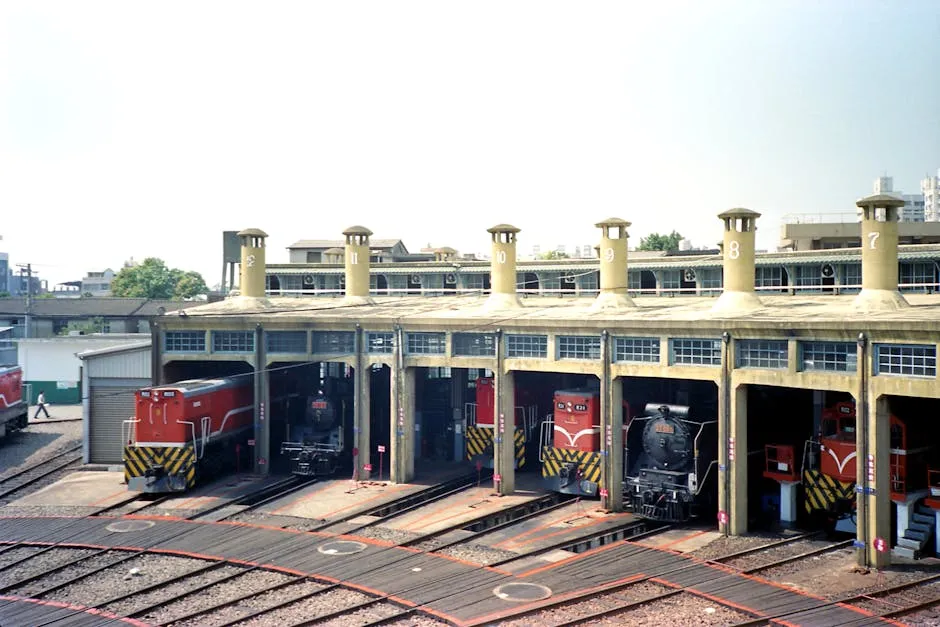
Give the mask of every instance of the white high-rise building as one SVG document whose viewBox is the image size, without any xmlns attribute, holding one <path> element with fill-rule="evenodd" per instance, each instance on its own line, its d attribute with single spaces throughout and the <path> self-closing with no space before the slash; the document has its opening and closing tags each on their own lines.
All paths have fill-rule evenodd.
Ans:
<svg viewBox="0 0 940 627">
<path fill-rule="evenodd" d="M 903 200 L 905 203 L 899 212 L 899 221 L 904 222 L 925 222 L 925 194 L 904 194 L 899 191 L 893 190 L 893 177 L 885 175 L 877 178 L 874 183 L 874 193 L 891 195 Z M 860 221 L 861 217 L 861 209 L 857 209 L 857 214 Z"/>
<path fill-rule="evenodd" d="M 939 168 L 937 176 L 928 176 L 921 181 L 921 191 L 924 202 L 924 220 L 927 222 L 940 222 L 940 170 Z"/>
</svg>

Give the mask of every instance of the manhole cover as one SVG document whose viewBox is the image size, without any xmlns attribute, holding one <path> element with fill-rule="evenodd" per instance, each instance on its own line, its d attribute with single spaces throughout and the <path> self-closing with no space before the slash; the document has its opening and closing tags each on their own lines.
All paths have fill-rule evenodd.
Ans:
<svg viewBox="0 0 940 627">
<path fill-rule="evenodd" d="M 548 598 L 552 595 L 552 591 L 548 588 L 541 585 L 529 583 L 508 583 L 496 587 L 493 591 L 494 595 L 506 601 L 536 601 Z"/>
<path fill-rule="evenodd" d="M 334 541 L 323 544 L 317 548 L 318 552 L 329 555 L 348 555 L 360 552 L 366 549 L 366 544 L 354 541 Z"/>
<path fill-rule="evenodd" d="M 109 531 L 120 533 L 139 531 L 150 528 L 156 524 L 152 521 L 144 520 L 124 520 L 122 521 L 117 521 L 110 524 L 105 528 Z"/>
</svg>

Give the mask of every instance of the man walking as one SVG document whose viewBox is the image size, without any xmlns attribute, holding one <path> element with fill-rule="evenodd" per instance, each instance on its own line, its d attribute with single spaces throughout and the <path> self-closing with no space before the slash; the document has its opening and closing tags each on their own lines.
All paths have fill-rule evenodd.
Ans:
<svg viewBox="0 0 940 627">
<path fill-rule="evenodd" d="M 46 408 L 46 403 L 44 394 L 44 390 L 40 390 L 37 401 L 37 408 L 34 420 L 40 419 L 39 418 L 40 411 L 44 413 L 46 418 L 51 418 Z"/>
</svg>

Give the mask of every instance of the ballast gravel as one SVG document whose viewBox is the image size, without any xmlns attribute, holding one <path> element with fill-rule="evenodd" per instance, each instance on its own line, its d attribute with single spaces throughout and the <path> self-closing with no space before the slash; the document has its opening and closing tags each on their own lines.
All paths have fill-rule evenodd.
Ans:
<svg viewBox="0 0 940 627">
<path fill-rule="evenodd" d="M 99 568 L 109 565 L 127 556 L 128 552 L 120 551 L 109 551 L 98 555 L 94 556 L 56 572 L 46 575 L 40 579 L 17 588 L 9 591 L 20 596 L 31 597 L 38 595 L 43 591 L 70 580 L 92 572 Z"/>
<path fill-rule="evenodd" d="M 787 538 L 780 534 L 758 533 L 745 536 L 724 536 L 716 539 L 704 546 L 687 554 L 694 558 L 710 560 L 741 551 L 757 547 Z"/>
<path fill-rule="evenodd" d="M 161 555 L 141 555 L 132 559 L 100 572 L 53 592 L 45 598 L 58 601 L 75 603 L 85 605 L 96 605 L 106 600 L 171 578 L 190 570 L 198 568 L 207 562 L 201 560 Z"/>
<path fill-rule="evenodd" d="M 411 540 L 420 536 L 421 534 L 379 526 L 371 526 L 358 531 L 353 531 L 350 535 L 358 536 L 368 538 L 390 542 L 394 544 L 402 543 Z"/>
<path fill-rule="evenodd" d="M 301 595 L 316 591 L 321 585 L 309 581 L 303 581 L 296 584 L 287 586 L 244 599 L 232 605 L 212 611 L 194 619 L 174 623 L 174 627 L 180 626 L 195 627 L 210 627 L 240 619 L 256 612 L 271 608 Z M 263 625 L 273 625 L 278 621 L 269 621 Z"/>
<path fill-rule="evenodd" d="M 162 587 L 151 592 L 144 593 L 106 606 L 102 609 L 121 615 L 129 615 L 155 603 L 183 597 L 195 588 L 244 571 L 243 567 L 225 565 L 202 573 L 198 573 Z M 211 592 L 211 588 L 204 592 Z"/>
<path fill-rule="evenodd" d="M 161 624 L 170 622 L 193 612 L 209 608 L 221 603 L 241 597 L 254 591 L 260 591 L 271 586 L 289 582 L 293 577 L 280 573 L 262 570 L 254 570 L 234 579 L 220 584 L 200 594 L 185 598 L 157 609 L 139 618 L 144 622 Z M 194 617 L 191 621 L 177 623 L 181 625 L 200 625 L 206 623 L 200 622 L 205 616 Z"/>
<path fill-rule="evenodd" d="M 19 547 L 15 548 L 9 549 L 0 553 L 0 567 L 4 567 L 12 563 L 39 553 L 43 547 Z"/>
<path fill-rule="evenodd" d="M 29 424 L 26 430 L 13 433 L 3 438 L 3 443 L 0 447 L 0 468 L 5 469 L 0 475 L 0 481 L 24 469 L 60 456 L 66 450 L 82 444 L 82 420 L 64 422 L 46 423 L 38 422 Z"/>
<path fill-rule="evenodd" d="M 386 602 L 380 602 L 365 608 L 349 612 L 341 616 L 328 620 L 317 623 L 317 627 L 355 627 L 364 625 L 396 615 L 403 611 L 402 607 Z M 421 624 L 419 623 L 409 623 L 412 624 Z"/>
<path fill-rule="evenodd" d="M 440 554 L 450 556 L 465 561 L 481 565 L 486 565 L 505 560 L 519 557 L 519 554 L 509 551 L 497 549 L 482 545 L 469 543 L 451 546 L 440 551 Z"/>
<path fill-rule="evenodd" d="M 312 619 L 319 615 L 323 615 L 346 609 L 368 601 L 372 598 L 359 592 L 337 588 L 329 590 L 323 593 L 269 612 L 239 624 L 239 627 L 266 627 L 279 624 L 291 624 L 304 620 Z M 298 596 L 305 593 L 303 589 L 292 586 L 285 590 L 285 596 Z M 343 625 L 352 624 L 344 621 Z"/>
<path fill-rule="evenodd" d="M 429 617 L 417 614 L 412 614 L 399 620 L 397 620 L 386 623 L 387 626 L 392 627 L 445 627 L 450 624 Z"/>
<path fill-rule="evenodd" d="M 7 585 L 42 573 L 58 567 L 76 559 L 92 555 L 97 551 L 90 549 L 77 549 L 55 548 L 44 552 L 38 552 L 32 557 L 26 561 L 11 567 L 2 573 L 2 579 Z"/>
<path fill-rule="evenodd" d="M 672 589 L 665 586 L 646 582 L 640 582 L 618 591 L 607 593 L 601 593 L 586 600 L 573 602 L 559 607 L 549 609 L 521 618 L 500 623 L 501 627 L 528 627 L 535 625 L 555 624 L 575 620 L 580 617 L 601 611 L 611 610 L 628 603 L 632 603 L 660 595 Z"/>
<path fill-rule="evenodd" d="M 789 557 L 794 557 L 818 549 L 825 547 L 831 543 L 825 541 L 805 539 L 774 547 L 752 554 L 724 561 L 722 563 L 732 567 L 744 570 L 761 567 Z M 790 566 L 798 567 L 799 561 L 786 565 L 782 565 L 762 572 L 770 572 L 770 570 L 782 570 Z"/>
</svg>

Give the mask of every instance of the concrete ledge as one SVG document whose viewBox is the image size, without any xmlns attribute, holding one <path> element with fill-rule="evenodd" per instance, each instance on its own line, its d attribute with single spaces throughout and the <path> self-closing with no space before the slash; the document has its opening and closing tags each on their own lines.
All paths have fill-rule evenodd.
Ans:
<svg viewBox="0 0 940 627">
<path fill-rule="evenodd" d="M 894 311 L 907 308 L 910 306 L 906 299 L 898 291 L 892 290 L 883 290 L 863 289 L 855 298 L 852 304 L 853 309 L 857 311 Z"/>
</svg>

